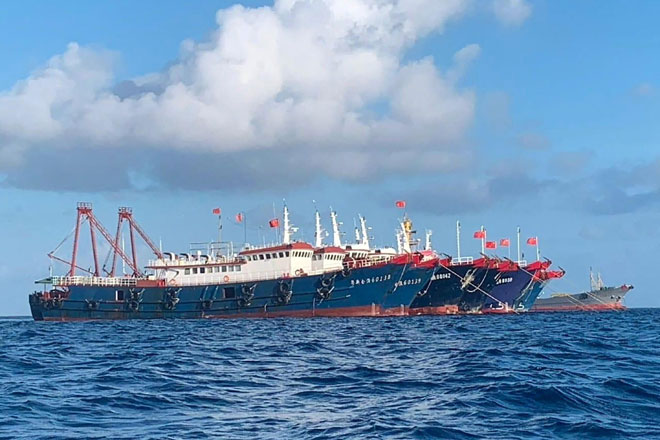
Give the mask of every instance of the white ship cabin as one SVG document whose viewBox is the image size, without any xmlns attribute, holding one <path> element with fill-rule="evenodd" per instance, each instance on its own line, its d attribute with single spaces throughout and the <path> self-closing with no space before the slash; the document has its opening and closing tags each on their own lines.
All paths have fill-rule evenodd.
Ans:
<svg viewBox="0 0 660 440">
<path fill-rule="evenodd" d="M 246 263 L 246 269 L 250 271 L 261 272 L 269 272 L 277 274 L 280 276 L 299 276 L 307 274 L 312 271 L 312 258 L 314 254 L 314 249 L 312 245 L 304 242 L 295 242 L 288 244 L 284 244 L 271 247 L 247 249 L 239 253 L 239 258 L 243 258 Z"/>
<path fill-rule="evenodd" d="M 318 272 L 335 271 L 342 270 L 343 266 L 343 262 L 347 253 L 343 248 L 332 246 L 314 249 L 312 260 L 312 272 Z"/>
<path fill-rule="evenodd" d="M 389 247 L 380 248 L 374 249 L 369 253 L 369 259 L 373 261 L 386 262 L 391 260 L 399 254 L 396 249 Z"/>
<path fill-rule="evenodd" d="M 185 285 L 217 284 L 272 279 L 304 275 L 312 271 L 312 258 L 315 251 L 310 244 L 301 242 L 278 245 L 267 247 L 245 249 L 235 256 L 229 257 L 222 255 L 206 255 L 199 252 L 195 254 L 182 253 L 178 255 L 170 252 L 163 253 L 163 259 L 150 261 L 147 268 L 154 270 L 155 279 L 165 279 L 170 284 Z"/>
<path fill-rule="evenodd" d="M 349 259 L 360 260 L 366 259 L 370 255 L 371 251 L 367 248 L 365 248 L 358 245 L 345 245 L 345 254 Z"/>
</svg>

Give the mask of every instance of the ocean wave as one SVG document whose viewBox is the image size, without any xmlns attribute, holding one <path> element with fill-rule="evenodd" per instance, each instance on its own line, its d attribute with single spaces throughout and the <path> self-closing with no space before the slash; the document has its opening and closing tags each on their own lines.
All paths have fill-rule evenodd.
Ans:
<svg viewBox="0 0 660 440">
<path fill-rule="evenodd" d="M 660 412 L 660 310 L 631 310 L 624 313 L 589 313 L 495 316 L 462 316 L 367 319 L 305 319 L 194 321 L 149 321 L 50 323 L 14 320 L 0 321 L 0 396 L 0 438 L 39 438 L 267 438 L 438 438 L 461 439 L 490 438 L 660 438 L 657 416 Z"/>
</svg>

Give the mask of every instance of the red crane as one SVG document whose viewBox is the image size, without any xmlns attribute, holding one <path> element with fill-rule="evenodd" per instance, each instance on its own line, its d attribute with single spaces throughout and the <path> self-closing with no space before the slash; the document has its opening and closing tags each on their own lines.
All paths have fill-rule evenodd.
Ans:
<svg viewBox="0 0 660 440">
<path fill-rule="evenodd" d="M 77 206 L 77 216 L 74 237 L 72 257 L 70 262 L 54 255 L 55 251 L 48 254 L 50 258 L 66 263 L 70 266 L 67 276 L 74 276 L 76 268 L 90 273 L 94 276 L 101 276 L 98 258 L 96 231 L 98 231 L 111 247 L 113 254 L 112 267 L 109 275 L 114 278 L 117 258 L 121 258 L 130 268 L 134 277 L 142 276 L 137 259 L 137 252 L 134 233 L 135 230 L 159 259 L 163 255 L 134 219 L 132 213 L 132 209 L 125 207 L 119 208 L 119 216 L 116 236 L 113 238 L 107 230 L 94 215 L 91 203 L 81 202 Z M 92 251 L 94 262 L 94 273 L 90 272 L 77 265 L 77 261 L 80 232 L 84 221 L 89 221 Z M 129 223 L 132 258 L 129 258 L 120 246 L 121 226 L 125 220 Z"/>
</svg>

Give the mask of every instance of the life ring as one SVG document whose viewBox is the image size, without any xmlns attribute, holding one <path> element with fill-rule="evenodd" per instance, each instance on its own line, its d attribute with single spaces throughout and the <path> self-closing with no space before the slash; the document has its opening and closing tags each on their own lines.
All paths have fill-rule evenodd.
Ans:
<svg viewBox="0 0 660 440">
<path fill-rule="evenodd" d="M 302 268 L 295 270 L 295 275 L 298 276 L 300 276 L 304 274 L 304 272 Z"/>
<path fill-rule="evenodd" d="M 226 275 L 223 277 L 223 281 L 225 282 L 229 282 L 230 279 L 228 275 Z"/>
</svg>

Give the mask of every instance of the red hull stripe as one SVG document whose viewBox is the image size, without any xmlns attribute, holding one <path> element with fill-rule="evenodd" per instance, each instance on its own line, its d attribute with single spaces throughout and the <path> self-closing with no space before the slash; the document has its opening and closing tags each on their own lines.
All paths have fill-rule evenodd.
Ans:
<svg viewBox="0 0 660 440">
<path fill-rule="evenodd" d="M 577 306 L 579 305 L 572 306 L 546 307 L 540 306 L 542 307 L 534 306 L 529 312 L 553 312 L 576 311 L 605 311 L 620 310 L 624 310 L 627 308 L 621 304 L 597 304 L 599 305 L 595 305 Z"/>
<path fill-rule="evenodd" d="M 515 313 L 515 310 L 511 308 L 508 309 L 504 308 L 500 309 L 494 308 L 486 308 L 482 309 L 482 314 L 511 314 Z"/>
<path fill-rule="evenodd" d="M 459 312 L 458 306 L 452 305 L 447 305 L 449 306 L 431 307 L 432 306 L 426 307 L 415 308 L 409 310 L 409 315 L 413 316 L 426 315 L 441 315 L 458 314 Z"/>
<path fill-rule="evenodd" d="M 214 315 L 206 315 L 199 317 L 206 319 L 224 319 L 247 318 L 273 318 L 290 317 L 299 318 L 322 317 L 376 317 L 399 316 L 408 316 L 409 312 L 408 307 L 402 306 L 393 308 L 383 309 L 381 306 L 373 305 L 362 306 L 327 309 L 267 312 Z M 60 317 L 44 316 L 44 321 L 94 321 L 103 319 L 80 317 Z M 151 319 L 158 319 L 162 317 L 155 317 Z"/>
</svg>

